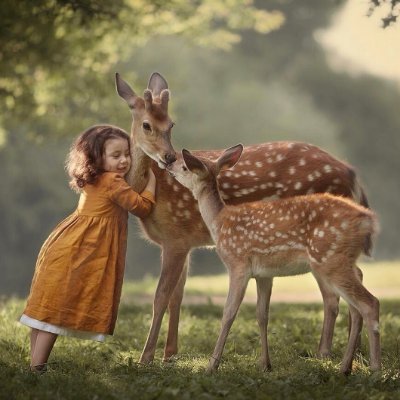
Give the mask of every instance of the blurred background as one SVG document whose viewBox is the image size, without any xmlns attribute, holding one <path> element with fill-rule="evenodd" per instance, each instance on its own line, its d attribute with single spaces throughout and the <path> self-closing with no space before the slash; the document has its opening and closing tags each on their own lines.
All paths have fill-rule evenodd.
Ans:
<svg viewBox="0 0 400 400">
<path fill-rule="evenodd" d="M 0 22 L 0 164 L 1 172 L 0 217 L 0 294 L 25 296 L 28 292 L 39 248 L 57 223 L 75 209 L 78 197 L 69 189 L 63 163 L 72 139 L 80 132 L 95 123 L 111 123 L 130 131 L 131 116 L 126 104 L 116 95 L 113 76 L 117 70 L 138 93 L 142 93 L 152 72 L 157 70 L 167 79 L 171 92 L 170 113 L 176 123 L 173 134 L 174 148 L 222 148 L 241 142 L 245 144 L 278 140 L 306 141 L 317 145 L 355 166 L 364 185 L 371 205 L 381 218 L 381 232 L 375 247 L 374 260 L 394 260 L 400 257 L 399 227 L 400 162 L 400 26 L 396 19 L 399 1 L 291 0 L 254 1 L 250 0 L 36 0 L 4 0 L 2 4 Z M 134 218 L 130 218 L 130 228 L 126 276 L 137 279 L 150 275 L 158 275 L 160 267 L 160 249 L 143 241 Z M 195 250 L 192 259 L 191 275 L 220 273 L 225 270 L 212 251 Z"/>
</svg>

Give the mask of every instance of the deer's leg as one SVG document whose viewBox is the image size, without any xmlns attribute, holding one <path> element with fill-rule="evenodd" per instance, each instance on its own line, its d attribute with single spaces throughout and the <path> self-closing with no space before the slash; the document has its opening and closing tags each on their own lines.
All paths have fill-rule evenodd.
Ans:
<svg viewBox="0 0 400 400">
<path fill-rule="evenodd" d="M 380 344 L 379 321 L 379 309 L 380 307 L 379 300 L 372 295 L 359 281 L 356 286 L 358 290 L 356 297 L 350 292 L 349 298 L 349 302 L 352 301 L 354 305 L 360 313 L 365 322 L 368 333 L 370 356 L 370 366 L 371 370 L 376 371 L 381 369 L 381 349 Z"/>
<path fill-rule="evenodd" d="M 242 274 L 238 274 L 230 270 L 229 283 L 229 290 L 223 312 L 220 332 L 212 355 L 209 361 L 208 372 L 213 372 L 218 368 L 228 334 L 237 314 L 240 305 L 243 299 L 248 282 L 248 277 Z M 240 271 L 240 268 L 236 269 Z"/>
<path fill-rule="evenodd" d="M 273 278 L 256 278 L 257 288 L 257 318 L 260 330 L 261 348 L 262 346 L 261 358 L 260 362 L 261 368 L 265 371 L 271 371 L 271 364 L 269 356 L 268 341 L 267 330 L 268 332 L 268 319 L 269 313 L 270 299 L 272 288 Z"/>
<path fill-rule="evenodd" d="M 360 282 L 361 284 L 363 281 L 363 274 L 361 270 L 358 266 L 355 265 L 354 268 L 354 272 L 356 276 Z M 361 347 L 361 328 L 359 334 L 356 344 L 356 351 L 360 349 Z M 349 335 L 350 337 L 352 320 L 351 316 L 351 313 L 349 310 Z M 362 329 L 362 324 L 363 322 L 361 318 L 361 320 L 361 327 Z"/>
<path fill-rule="evenodd" d="M 350 306 L 354 307 L 361 315 L 365 322 L 368 332 L 370 355 L 370 366 L 371 370 L 379 370 L 381 367 L 381 356 L 379 326 L 379 301 L 363 286 L 355 272 L 354 266 L 347 267 L 343 263 L 339 264 L 326 266 L 317 266 L 318 274 L 330 284 L 340 296 L 344 298 Z M 358 324 L 362 323 L 355 318 L 351 322 L 357 326 L 351 329 L 350 337 L 354 343 L 354 350 L 350 346 L 345 354 L 354 353 L 355 347 L 357 343 L 358 331 Z M 343 372 L 348 372 L 349 362 L 344 359 Z"/>
<path fill-rule="evenodd" d="M 350 304 L 354 306 L 360 313 L 365 322 L 368 333 L 370 356 L 370 367 L 372 371 L 380 370 L 381 366 L 380 334 L 379 331 L 379 301 L 356 279 L 351 288 L 345 291 L 342 296 Z M 355 340 L 355 347 L 357 344 L 357 340 Z M 339 289 L 343 290 L 343 287 Z M 353 326 L 352 331 L 353 333 Z"/>
<path fill-rule="evenodd" d="M 355 352 L 357 348 L 362 327 L 362 317 L 358 310 L 349 303 L 349 312 L 351 320 L 350 332 L 349 333 L 348 344 L 343 358 L 341 367 L 340 372 L 346 375 L 350 374 L 352 369 L 352 364 Z"/>
<path fill-rule="evenodd" d="M 190 254 L 188 254 L 186 258 L 182 272 L 177 284 L 173 292 L 168 305 L 169 313 L 169 323 L 167 340 L 164 351 L 164 361 L 169 361 L 172 357 L 178 353 L 178 329 L 180 314 L 180 310 L 184 292 L 184 288 L 186 281 L 187 273 L 189 265 L 190 259 Z"/>
<path fill-rule="evenodd" d="M 335 323 L 339 310 L 339 300 L 340 298 L 330 286 L 318 275 L 314 274 L 320 289 L 323 298 L 324 310 L 324 315 L 323 326 L 319 345 L 317 355 L 322 358 L 330 356 L 332 345 L 334 330 Z"/>
<path fill-rule="evenodd" d="M 146 342 L 140 360 L 141 363 L 148 363 L 153 361 L 162 320 L 169 301 L 174 290 L 181 275 L 188 250 L 182 251 L 183 250 L 177 251 L 173 248 L 163 247 L 162 254 L 162 267 L 160 276 L 153 303 L 153 313 L 151 325 Z"/>
</svg>

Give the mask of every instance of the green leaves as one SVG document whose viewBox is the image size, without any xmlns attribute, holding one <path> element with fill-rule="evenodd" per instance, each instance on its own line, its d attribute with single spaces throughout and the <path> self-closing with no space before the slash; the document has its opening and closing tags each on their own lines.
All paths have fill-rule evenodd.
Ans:
<svg viewBox="0 0 400 400">
<path fill-rule="evenodd" d="M 68 133 L 76 128 L 71 121 L 78 111 L 83 116 L 89 116 L 88 120 L 99 119 L 108 103 L 115 100 L 111 81 L 117 64 L 129 60 L 137 48 L 146 44 L 149 39 L 155 36 L 177 35 L 190 39 L 194 44 L 228 50 L 240 40 L 240 30 L 249 29 L 265 33 L 280 27 L 285 17 L 279 12 L 269 12 L 256 9 L 251 0 L 211 1 L 188 2 L 181 0 L 160 1 L 156 0 L 108 0 L 100 2 L 92 0 L 40 0 L 33 3 L 27 0 L 15 2 L 8 0 L 2 3 L 2 23 L 0 29 L 0 109 L 4 111 L 0 117 L 0 125 L 12 132 L 15 122 L 27 121 L 34 132 L 49 135 Z M 80 127 L 87 121 L 81 120 Z"/>
</svg>

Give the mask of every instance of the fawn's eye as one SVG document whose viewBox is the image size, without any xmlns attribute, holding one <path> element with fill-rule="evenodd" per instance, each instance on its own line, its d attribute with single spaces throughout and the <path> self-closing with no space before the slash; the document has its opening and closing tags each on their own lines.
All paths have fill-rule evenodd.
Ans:
<svg viewBox="0 0 400 400">
<path fill-rule="evenodd" d="M 144 130 L 151 131 L 151 127 L 149 123 L 147 122 L 143 122 L 143 123 L 142 125 Z"/>
<path fill-rule="evenodd" d="M 188 170 L 186 166 L 184 166 L 182 167 L 183 171 L 187 171 Z"/>
</svg>

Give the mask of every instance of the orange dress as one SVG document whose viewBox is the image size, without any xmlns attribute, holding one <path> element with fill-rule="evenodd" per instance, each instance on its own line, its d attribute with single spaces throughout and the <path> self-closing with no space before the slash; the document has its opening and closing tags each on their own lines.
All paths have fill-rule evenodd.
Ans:
<svg viewBox="0 0 400 400">
<path fill-rule="evenodd" d="M 124 273 L 126 252 L 128 211 L 139 217 L 145 217 L 150 213 L 154 199 L 152 193 L 146 191 L 140 194 L 133 191 L 122 176 L 115 173 L 107 172 L 100 176 L 96 183 L 84 186 L 76 211 L 57 225 L 41 248 L 37 261 L 30 293 L 23 317 L 69 330 L 107 334 L 113 334 L 116 321 Z M 38 326 L 26 324 L 33 327 Z"/>
</svg>

